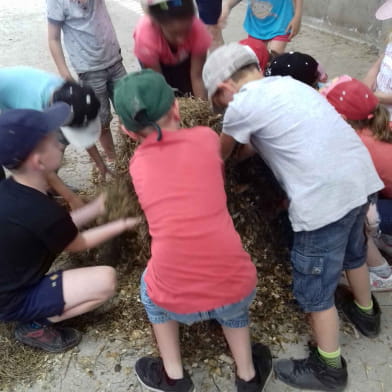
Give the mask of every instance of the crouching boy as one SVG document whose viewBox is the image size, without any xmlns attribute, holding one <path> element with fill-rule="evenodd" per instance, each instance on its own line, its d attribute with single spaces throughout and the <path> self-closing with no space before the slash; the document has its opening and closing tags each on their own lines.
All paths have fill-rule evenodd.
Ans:
<svg viewBox="0 0 392 392">
<path fill-rule="evenodd" d="M 0 321 L 18 321 L 15 333 L 16 338 L 25 344 L 51 352 L 59 352 L 78 345 L 82 335 L 72 328 L 58 327 L 56 323 L 90 311 L 100 305 L 114 295 L 116 284 L 115 270 L 108 266 L 90 267 L 47 273 L 57 256 L 63 251 L 76 252 L 91 248 L 135 226 L 137 219 L 132 218 L 122 219 L 79 233 L 78 228 L 92 220 L 104 211 L 104 196 L 70 214 L 47 196 L 48 184 L 46 180 L 47 174 L 56 171 L 60 166 L 62 155 L 62 148 L 56 137 L 56 131 L 67 122 L 71 114 L 71 107 L 64 103 L 57 103 L 42 112 L 28 109 L 15 109 L 4 112 L 0 117 L 0 163 L 11 171 L 11 177 L 0 182 Z"/>
<path fill-rule="evenodd" d="M 120 117 L 126 132 L 131 131 L 141 142 L 130 162 L 130 172 L 138 198 L 147 218 L 152 239 L 151 250 L 152 256 L 141 279 L 141 298 L 154 331 L 162 358 L 140 358 L 136 364 L 136 373 L 141 383 L 151 391 L 193 391 L 194 387 L 189 375 L 184 371 L 180 354 L 179 335 L 179 323 L 189 324 L 215 318 L 221 325 L 237 366 L 236 391 L 262 391 L 272 369 L 271 353 L 267 347 L 261 344 L 251 346 L 248 323 L 248 308 L 254 297 L 257 279 L 255 267 L 249 256 L 244 250 L 227 209 L 221 159 L 219 153 L 219 138 L 210 128 L 200 127 L 181 129 L 178 104 L 170 87 L 161 75 L 151 70 L 126 75 L 115 87 L 115 108 Z"/>
<path fill-rule="evenodd" d="M 290 77 L 274 76 L 266 78 L 260 73 L 255 55 L 244 47 L 234 43 L 217 49 L 208 59 L 203 70 L 203 78 L 213 105 L 225 110 L 221 140 L 221 152 L 223 159 L 228 158 L 239 142 L 239 156 L 257 152 L 271 168 L 287 194 L 290 202 L 289 215 L 294 232 L 294 242 L 291 254 L 293 269 L 293 286 L 294 294 L 305 312 L 310 313 L 317 346 L 306 360 L 279 360 L 274 368 L 278 378 L 295 387 L 328 391 L 339 391 L 344 389 L 347 383 L 346 361 L 340 356 L 338 315 L 334 303 L 334 293 L 343 269 L 347 272 L 353 296 L 342 304 L 344 313 L 365 336 L 374 337 L 378 335 L 380 327 L 380 310 L 375 298 L 371 298 L 366 260 L 366 245 L 364 233 L 364 220 L 368 205 L 368 197 L 383 187 L 367 151 L 354 131 L 316 90 Z"/>
</svg>

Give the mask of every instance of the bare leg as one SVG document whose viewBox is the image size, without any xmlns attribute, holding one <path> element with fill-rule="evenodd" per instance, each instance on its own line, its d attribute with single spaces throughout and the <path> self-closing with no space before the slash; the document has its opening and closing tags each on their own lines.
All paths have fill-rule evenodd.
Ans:
<svg viewBox="0 0 392 392">
<path fill-rule="evenodd" d="M 238 377 L 245 381 L 251 380 L 255 375 L 255 369 L 253 363 L 250 339 L 249 327 L 239 328 L 230 328 L 222 326 L 223 332 L 227 341 L 231 351 L 236 364 Z"/>
<path fill-rule="evenodd" d="M 86 149 L 88 153 L 98 169 L 103 178 L 104 177 L 105 177 L 108 172 L 108 169 L 105 164 L 102 157 L 97 148 L 95 144 L 94 146 L 90 147 L 91 148 Z"/>
<path fill-rule="evenodd" d="M 366 262 L 364 265 L 358 268 L 354 269 L 346 270 L 347 277 L 355 299 L 358 304 L 364 307 L 368 307 L 371 303 L 371 297 L 369 275 L 368 268 Z"/>
<path fill-rule="evenodd" d="M 212 37 L 212 43 L 209 49 L 211 54 L 211 52 L 212 52 L 220 46 L 224 44 L 224 42 L 221 28 L 217 25 L 206 25 L 206 26 Z"/>
<path fill-rule="evenodd" d="M 372 237 L 368 235 L 367 248 L 367 257 L 366 261 L 368 266 L 371 267 L 376 267 L 384 264 L 384 259 L 374 242 L 373 238 Z"/>
<path fill-rule="evenodd" d="M 311 313 L 311 322 L 315 339 L 317 344 L 320 349 L 326 352 L 335 352 L 339 347 L 339 320 L 337 311 L 334 305 L 332 308 L 323 311 Z"/>
<path fill-rule="evenodd" d="M 167 375 L 172 379 L 180 379 L 184 377 L 183 372 L 183 368 L 180 350 L 179 333 L 179 326 L 177 322 L 173 321 L 169 321 L 161 324 L 153 324 L 153 328 L 159 349 Z"/>
<path fill-rule="evenodd" d="M 101 144 L 109 161 L 113 161 L 116 159 L 116 155 L 115 150 L 113 138 L 111 133 L 110 126 L 106 126 L 108 127 L 103 127 L 101 132 L 100 141 Z"/>
<path fill-rule="evenodd" d="M 288 43 L 284 41 L 272 40 L 268 42 L 270 43 L 269 44 L 268 47 L 270 52 L 273 51 L 279 54 L 283 54 L 285 51 L 287 44 Z"/>
<path fill-rule="evenodd" d="M 64 311 L 62 315 L 49 318 L 49 321 L 56 323 L 88 312 L 96 308 L 108 300 L 115 294 L 116 286 L 116 272 L 114 268 L 107 266 L 99 266 L 95 267 L 88 267 L 63 271 L 63 291 L 65 306 Z"/>
</svg>

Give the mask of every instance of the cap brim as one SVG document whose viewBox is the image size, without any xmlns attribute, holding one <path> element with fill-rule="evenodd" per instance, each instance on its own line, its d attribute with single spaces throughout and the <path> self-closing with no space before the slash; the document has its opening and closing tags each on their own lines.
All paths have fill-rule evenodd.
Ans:
<svg viewBox="0 0 392 392">
<path fill-rule="evenodd" d="M 71 108 L 68 104 L 61 102 L 54 104 L 47 108 L 43 111 L 46 115 L 47 133 L 58 130 L 62 126 L 68 122 L 71 116 Z"/>
<path fill-rule="evenodd" d="M 66 126 L 60 127 L 65 137 L 71 145 L 77 148 L 81 149 L 85 149 L 91 147 L 96 143 L 99 138 L 101 134 L 101 123 L 98 115 L 95 119 L 90 121 L 86 127 L 72 127 Z"/>
<path fill-rule="evenodd" d="M 388 0 L 388 1 L 383 4 L 383 5 L 379 7 L 375 14 L 376 19 L 381 20 L 386 20 L 392 18 L 392 0 Z"/>
</svg>

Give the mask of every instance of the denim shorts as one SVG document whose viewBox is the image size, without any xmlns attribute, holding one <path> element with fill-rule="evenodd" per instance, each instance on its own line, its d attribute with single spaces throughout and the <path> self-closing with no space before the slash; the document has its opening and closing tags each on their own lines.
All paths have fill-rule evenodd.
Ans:
<svg viewBox="0 0 392 392">
<path fill-rule="evenodd" d="M 293 267 L 293 293 L 304 312 L 315 312 L 330 309 L 334 304 L 334 294 L 343 270 L 355 269 L 360 267 L 365 263 L 367 248 L 365 232 L 365 218 L 368 208 L 368 203 L 352 210 L 340 220 L 313 231 L 294 232 L 294 242 L 291 254 L 291 259 Z"/>
<path fill-rule="evenodd" d="M 141 299 L 147 313 L 149 321 L 153 324 L 161 324 L 172 320 L 183 324 L 190 325 L 197 322 L 214 319 L 222 326 L 230 328 L 241 328 L 246 327 L 249 323 L 249 307 L 254 298 L 255 298 L 256 290 L 252 291 L 252 293 L 237 303 L 223 306 L 209 311 L 184 314 L 179 314 L 168 311 L 156 305 L 149 297 L 147 291 L 147 287 L 144 278 L 145 272 L 144 272 L 141 279 L 140 293 Z"/>
<path fill-rule="evenodd" d="M 113 65 L 103 70 L 87 72 L 78 74 L 80 82 L 91 87 L 94 91 L 101 104 L 100 113 L 100 119 L 103 128 L 109 127 L 112 119 L 110 101 L 113 101 L 114 83 L 121 78 L 126 75 L 126 71 L 121 60 Z"/>
<path fill-rule="evenodd" d="M 62 271 L 59 271 L 46 275 L 36 284 L 24 290 L 22 302 L 16 307 L 6 313 L 2 313 L 0 308 L 0 320 L 8 322 L 11 321 L 27 322 L 36 321 L 50 317 L 61 315 L 64 309 L 63 284 Z"/>
</svg>

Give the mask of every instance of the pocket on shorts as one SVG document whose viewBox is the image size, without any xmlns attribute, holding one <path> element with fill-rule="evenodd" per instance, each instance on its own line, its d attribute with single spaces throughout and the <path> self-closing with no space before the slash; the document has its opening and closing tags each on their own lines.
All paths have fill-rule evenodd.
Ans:
<svg viewBox="0 0 392 392">
<path fill-rule="evenodd" d="M 318 304 L 323 302 L 323 281 L 322 277 L 324 273 L 324 257 L 315 255 L 307 256 L 294 251 L 291 256 L 293 268 L 293 293 L 299 303 L 305 310 L 310 306 L 315 306 Z"/>
</svg>

